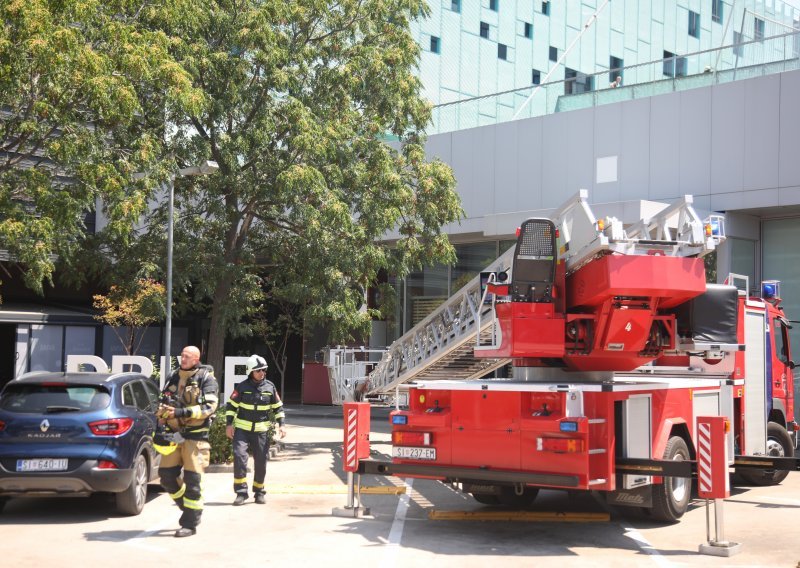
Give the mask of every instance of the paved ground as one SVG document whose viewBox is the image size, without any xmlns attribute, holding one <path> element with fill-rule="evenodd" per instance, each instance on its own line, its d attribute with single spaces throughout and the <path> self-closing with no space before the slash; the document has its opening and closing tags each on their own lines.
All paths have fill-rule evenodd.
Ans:
<svg viewBox="0 0 800 568">
<path fill-rule="evenodd" d="M 698 555 L 697 546 L 705 540 L 705 509 L 698 501 L 679 524 L 663 527 L 644 520 L 612 516 L 609 522 L 593 523 L 439 521 L 428 519 L 431 510 L 486 511 L 486 507 L 440 483 L 420 479 L 408 483 L 392 478 L 364 479 L 364 485 L 407 486 L 406 495 L 363 495 L 374 516 L 367 519 L 340 518 L 330 513 L 346 503 L 341 466 L 341 421 L 338 409 L 319 407 L 290 407 L 287 413 L 290 426 L 284 450 L 268 465 L 268 504 L 262 507 L 251 502 L 242 507 L 232 508 L 232 473 L 225 471 L 205 475 L 206 511 L 197 536 L 185 539 L 172 538 L 179 513 L 165 493 L 152 490 L 145 511 L 139 517 L 116 517 L 110 499 L 100 496 L 87 499 L 13 499 L 0 516 L 0 557 L 5 565 L 79 566 L 112 564 L 119 568 L 151 562 L 199 566 L 222 565 L 230 566 L 293 565 L 409 567 L 435 563 L 437 567 L 482 567 L 500 562 L 504 568 L 538 565 L 551 566 L 745 566 L 800 567 L 800 474 L 793 474 L 779 487 L 737 489 L 725 505 L 725 537 L 742 543 L 742 553 L 727 559 Z M 569 497 L 565 492 L 543 491 L 537 499 L 534 510 L 605 512 L 589 495 Z M 378 456 L 389 452 L 389 434 L 384 412 L 374 412 L 372 446 Z"/>
</svg>

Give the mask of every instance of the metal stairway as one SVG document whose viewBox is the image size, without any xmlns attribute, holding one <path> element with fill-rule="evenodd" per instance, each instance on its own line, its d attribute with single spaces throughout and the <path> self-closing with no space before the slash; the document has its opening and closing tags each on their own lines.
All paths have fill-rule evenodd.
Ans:
<svg viewBox="0 0 800 568">
<path fill-rule="evenodd" d="M 487 340 L 492 332 L 490 318 L 485 317 L 493 306 L 483 303 L 480 275 L 478 275 L 413 328 L 390 345 L 373 372 L 367 378 L 365 392 L 366 396 L 389 394 L 399 385 L 414 379 L 434 380 L 479 378 L 509 363 L 510 359 L 478 359 L 473 356 L 479 321 L 482 342 Z M 483 270 L 486 272 L 506 271 L 510 274 L 514 251 L 512 247 Z"/>
<path fill-rule="evenodd" d="M 357 374 L 340 365 L 328 365 L 334 404 L 361 398 L 390 399 L 399 385 L 412 380 L 472 379 L 481 377 L 509 363 L 510 359 L 474 358 L 473 349 L 494 349 L 498 344 L 498 329 L 493 306 L 482 297 L 481 278 L 479 274 L 414 327 L 388 347 L 370 374 L 366 376 L 366 364 L 355 360 L 353 348 L 330 350 L 331 360 L 350 358 L 364 370 Z M 658 254 L 673 256 L 702 255 L 713 249 L 720 240 L 710 232 L 712 225 L 722 228 L 722 217 L 712 215 L 707 222 L 702 222 L 692 207 L 692 198 L 688 195 L 659 211 L 656 215 L 642 219 L 625 229 L 621 221 L 611 216 L 598 222 L 589 205 L 587 190 L 581 190 L 549 216 L 553 221 L 562 244 L 559 259 L 563 261 L 568 274 L 603 254 Z M 510 282 L 515 249 L 512 247 L 487 267 L 482 272 L 507 272 Z"/>
</svg>

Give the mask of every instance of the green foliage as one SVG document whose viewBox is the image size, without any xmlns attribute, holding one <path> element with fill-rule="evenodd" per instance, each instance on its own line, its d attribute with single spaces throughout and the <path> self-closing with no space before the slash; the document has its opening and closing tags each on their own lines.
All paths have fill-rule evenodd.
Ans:
<svg viewBox="0 0 800 568">
<path fill-rule="evenodd" d="M 190 76 L 169 56 L 170 38 L 161 31 L 143 29 L 140 18 L 141 3 L 128 0 L 93 0 L 56 2 L 44 0 L 11 0 L 0 3 L 4 24 L 0 29 L 0 106 L 3 110 L 0 136 L 0 248 L 7 249 L 18 264 L 26 285 L 41 293 L 43 283 L 51 280 L 57 258 L 69 268 L 84 239 L 83 216 L 101 200 L 108 220 L 107 232 L 125 240 L 145 209 L 153 188 L 164 178 L 162 160 L 165 111 L 198 111 L 203 101 L 203 93 L 192 87 Z M 147 170 L 162 174 L 133 184 L 132 173 Z M 86 271 L 71 270 L 78 280 Z"/>
<path fill-rule="evenodd" d="M 171 148 L 181 164 L 195 164 L 210 158 L 218 161 L 220 172 L 208 177 L 176 179 L 176 300 L 208 301 L 211 308 L 210 363 L 220 365 L 224 337 L 251 333 L 242 323 L 262 305 L 266 288 L 278 299 L 300 305 L 304 320 L 328 324 L 337 342 L 368 332 L 373 312 L 361 310 L 364 292 L 382 269 L 399 277 L 427 263 L 454 261 L 454 251 L 440 227 L 459 219 L 462 213 L 451 169 L 441 162 L 425 159 L 423 130 L 430 120 L 430 106 L 421 95 L 421 84 L 415 73 L 420 53 L 408 25 L 428 10 L 425 0 L 247 0 L 235 3 L 180 0 L 174 2 L 145 4 L 141 13 L 149 29 L 168 35 L 170 52 L 203 91 L 208 104 L 192 114 L 168 113 L 172 128 Z M 153 217 L 151 238 L 163 234 L 164 209 Z M 388 134 L 399 142 L 391 146 L 383 141 Z"/>
<path fill-rule="evenodd" d="M 225 432 L 226 426 L 225 411 L 223 407 L 217 410 L 209 432 L 209 442 L 211 446 L 210 453 L 210 462 L 213 464 L 225 464 L 233 462 L 232 441 L 228 439 Z"/>
<path fill-rule="evenodd" d="M 146 328 L 151 324 L 161 319 L 164 315 L 164 301 L 166 290 L 164 285 L 151 279 L 139 279 L 128 286 L 112 285 L 107 295 L 93 295 L 94 307 L 100 313 L 94 318 L 111 327 L 129 356 L 135 354 L 142 341 Z"/>
</svg>

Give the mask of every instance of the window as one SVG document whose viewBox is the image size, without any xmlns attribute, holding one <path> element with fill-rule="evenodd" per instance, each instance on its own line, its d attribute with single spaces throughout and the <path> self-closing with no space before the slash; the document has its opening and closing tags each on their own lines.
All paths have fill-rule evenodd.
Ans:
<svg viewBox="0 0 800 568">
<path fill-rule="evenodd" d="M 565 81 L 564 86 L 566 95 L 577 94 L 591 91 L 593 87 L 593 77 L 592 77 L 573 69 L 565 68 Z"/>
<path fill-rule="evenodd" d="M 440 38 L 439 38 L 435 36 L 431 36 L 430 41 L 430 51 L 434 53 L 440 53 Z"/>
<path fill-rule="evenodd" d="M 622 69 L 624 65 L 623 59 L 612 56 L 610 56 L 609 63 L 609 82 L 614 82 L 618 76 L 622 78 L 623 74 Z"/>
<path fill-rule="evenodd" d="M 146 389 L 144 385 L 141 381 L 136 381 L 131 384 L 136 407 L 140 410 L 144 411 L 148 411 L 152 410 L 152 403 L 149 397 Z"/>
<path fill-rule="evenodd" d="M 549 60 L 554 62 L 558 61 L 558 50 L 556 47 L 550 46 L 549 49 Z"/>
<path fill-rule="evenodd" d="M 542 2 L 541 11 L 543 15 L 549 16 L 549 2 L 546 0 Z"/>
<path fill-rule="evenodd" d="M 532 69 L 532 73 L 531 80 L 532 84 L 537 85 L 541 84 L 541 73 L 540 71 L 536 69 Z"/>
<path fill-rule="evenodd" d="M 782 318 L 773 318 L 773 326 L 775 341 L 775 351 L 778 358 L 783 363 L 788 365 L 790 361 L 788 345 L 789 345 L 788 336 L 788 331 Z"/>
<path fill-rule="evenodd" d="M 688 13 L 688 32 L 691 37 L 699 38 L 700 34 L 700 15 L 697 13 L 690 10 Z"/>
<path fill-rule="evenodd" d="M 485 22 L 480 22 L 480 36 L 484 38 L 489 38 L 489 24 Z"/>
<path fill-rule="evenodd" d="M 761 42 L 764 38 L 765 25 L 765 21 L 759 18 L 754 18 L 754 39 Z"/>
<path fill-rule="evenodd" d="M 490 0 L 489 2 L 489 6 L 490 10 L 494 11 L 498 11 L 498 4 L 499 0 Z"/>
<path fill-rule="evenodd" d="M 671 77 L 675 77 L 675 54 L 668 51 L 663 51 L 663 75 Z"/>
<path fill-rule="evenodd" d="M 743 52 L 744 46 L 742 45 L 743 39 L 742 34 L 734 30 L 733 35 L 733 52 L 735 56 L 739 57 L 743 57 Z"/>
<path fill-rule="evenodd" d="M 677 57 L 675 65 L 675 77 L 684 77 L 688 74 L 687 68 L 688 70 L 688 62 L 686 57 Z"/>
<path fill-rule="evenodd" d="M 524 22 L 524 37 L 531 39 L 533 30 L 532 28 L 532 24 L 528 22 Z"/>
<path fill-rule="evenodd" d="M 461 11 L 461 0 L 451 0 L 451 9 L 452 11 L 460 13 Z"/>
<path fill-rule="evenodd" d="M 507 46 L 503 44 L 498 44 L 498 58 L 503 60 L 507 60 Z"/>
<path fill-rule="evenodd" d="M 712 0 L 712 22 L 721 23 L 723 15 L 723 4 L 722 0 Z"/>
</svg>

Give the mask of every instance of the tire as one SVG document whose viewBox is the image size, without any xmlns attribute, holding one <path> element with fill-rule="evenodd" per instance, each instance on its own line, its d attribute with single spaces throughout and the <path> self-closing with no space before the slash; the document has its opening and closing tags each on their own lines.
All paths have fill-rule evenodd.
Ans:
<svg viewBox="0 0 800 568">
<path fill-rule="evenodd" d="M 0 512 L 2 512 L 5 506 L 9 499 L 6 497 L 0 497 Z"/>
<path fill-rule="evenodd" d="M 794 449 L 791 438 L 786 430 L 779 424 L 775 422 L 768 422 L 766 454 L 772 457 L 794 457 Z M 789 470 L 763 470 L 745 469 L 743 468 L 738 470 L 739 475 L 746 483 L 757 486 L 766 486 L 779 484 L 789 475 Z"/>
<path fill-rule="evenodd" d="M 119 513 L 126 516 L 135 516 L 140 514 L 143 509 L 147 497 L 148 475 L 148 468 L 147 461 L 144 454 L 140 454 L 135 460 L 133 468 L 133 476 L 130 485 L 123 491 L 116 494 L 116 508 Z"/>
<path fill-rule="evenodd" d="M 499 505 L 500 503 L 498 496 L 493 494 L 472 493 L 473 498 L 479 503 L 486 505 L 495 506 Z"/>
<path fill-rule="evenodd" d="M 521 495 L 517 494 L 515 487 L 511 486 L 501 486 L 501 492 L 498 498 L 500 504 L 506 507 L 516 509 L 526 509 L 532 504 L 538 494 L 539 490 L 538 488 L 525 487 Z"/>
<path fill-rule="evenodd" d="M 688 508 L 691 497 L 691 487 L 692 483 L 690 478 L 664 477 L 663 483 L 653 486 L 653 506 L 649 513 L 652 519 L 672 523 L 681 518 Z M 683 461 L 691 459 L 688 447 L 685 441 L 679 436 L 674 436 L 669 439 L 665 449 L 663 459 L 673 461 Z"/>
</svg>

